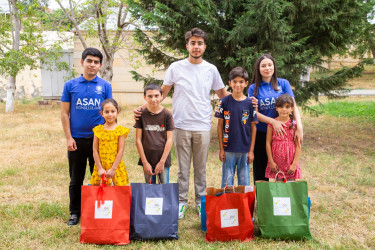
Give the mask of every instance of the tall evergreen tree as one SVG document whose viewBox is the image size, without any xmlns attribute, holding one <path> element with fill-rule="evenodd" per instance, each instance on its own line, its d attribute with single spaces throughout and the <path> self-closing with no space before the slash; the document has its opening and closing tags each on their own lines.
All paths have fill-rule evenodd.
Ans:
<svg viewBox="0 0 375 250">
<path fill-rule="evenodd" d="M 227 82 L 229 71 L 236 66 L 242 66 L 251 74 L 253 70 L 253 65 L 257 57 L 264 53 L 271 53 L 277 61 L 278 76 L 289 80 L 294 88 L 297 101 L 302 104 L 312 97 L 317 98 L 320 93 L 333 97 L 332 90 L 343 90 L 348 79 L 359 75 L 363 69 L 363 62 L 352 68 L 345 68 L 332 75 L 310 81 L 302 81 L 301 77 L 311 67 L 321 67 L 324 58 L 328 58 L 348 47 L 355 38 L 350 35 L 360 29 L 360 25 L 366 17 L 366 13 L 365 2 L 353 0 L 265 0 L 261 1 L 255 0 L 232 1 L 228 0 L 193 0 L 189 1 L 179 0 L 161 0 L 157 1 L 147 0 L 140 1 L 130 0 L 129 5 L 133 17 L 141 21 L 148 29 L 137 29 L 135 36 L 140 43 L 139 51 L 149 64 L 165 69 L 173 62 L 187 56 L 184 38 L 185 32 L 194 27 L 199 27 L 208 33 L 207 49 L 204 58 L 218 67 L 224 81 Z M 143 76 L 133 71 L 133 77 L 146 83 L 159 80 L 147 76 Z"/>
</svg>

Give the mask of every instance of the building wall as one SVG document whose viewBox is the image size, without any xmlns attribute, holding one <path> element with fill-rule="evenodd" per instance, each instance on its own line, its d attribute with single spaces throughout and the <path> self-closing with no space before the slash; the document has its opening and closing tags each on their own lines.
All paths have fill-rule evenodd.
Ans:
<svg viewBox="0 0 375 250">
<path fill-rule="evenodd" d="M 153 66 L 147 65 L 143 59 L 139 57 L 139 55 L 127 48 L 121 48 L 115 55 L 113 66 L 113 75 L 112 82 L 113 96 L 121 106 L 128 105 L 139 105 L 144 102 L 143 93 L 143 82 L 137 82 L 133 80 L 130 71 L 134 70 L 143 75 L 149 75 L 158 79 L 163 79 L 166 71 L 160 70 L 156 70 Z M 84 49 L 77 36 L 74 43 L 74 69 L 78 74 L 76 75 L 82 74 L 81 60 L 81 56 Z M 99 48 L 98 41 L 91 41 L 88 46 Z"/>
</svg>

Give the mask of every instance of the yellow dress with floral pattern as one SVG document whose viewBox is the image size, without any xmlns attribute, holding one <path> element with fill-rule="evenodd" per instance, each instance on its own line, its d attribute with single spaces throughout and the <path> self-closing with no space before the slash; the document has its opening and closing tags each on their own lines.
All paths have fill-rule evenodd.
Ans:
<svg viewBox="0 0 375 250">
<path fill-rule="evenodd" d="M 129 132 L 129 129 L 122 126 L 118 126 L 113 130 L 106 130 L 103 125 L 97 125 L 93 130 L 94 134 L 99 140 L 99 152 L 100 160 L 102 165 L 105 170 L 109 170 L 115 160 L 118 150 L 118 137 L 124 135 L 126 139 Z M 127 173 L 125 165 L 122 159 L 118 166 L 112 179 L 108 179 L 108 185 L 112 185 L 112 180 L 114 185 L 119 186 L 126 186 L 129 182 Z M 100 185 L 101 178 L 98 174 L 98 169 L 95 163 L 94 168 L 90 182 L 91 185 Z"/>
</svg>

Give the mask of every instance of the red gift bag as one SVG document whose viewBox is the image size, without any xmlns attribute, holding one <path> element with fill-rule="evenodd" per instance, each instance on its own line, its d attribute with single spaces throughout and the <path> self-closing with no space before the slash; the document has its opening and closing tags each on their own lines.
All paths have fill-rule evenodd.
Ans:
<svg viewBox="0 0 375 250">
<path fill-rule="evenodd" d="M 102 184 L 101 186 L 82 186 L 81 201 L 81 230 L 80 243 L 86 243 L 103 244 L 124 245 L 129 244 L 130 215 L 131 203 L 131 186 L 107 186 Z"/>
<path fill-rule="evenodd" d="M 253 191 L 249 193 L 225 193 L 220 196 L 214 196 L 206 195 L 207 230 L 206 237 L 206 241 L 210 242 L 217 241 L 226 241 L 237 240 L 245 242 L 253 239 L 254 235 L 254 228 L 250 211 L 249 204 L 254 203 L 254 196 Z M 252 198 L 252 202 L 248 201 Z"/>
</svg>

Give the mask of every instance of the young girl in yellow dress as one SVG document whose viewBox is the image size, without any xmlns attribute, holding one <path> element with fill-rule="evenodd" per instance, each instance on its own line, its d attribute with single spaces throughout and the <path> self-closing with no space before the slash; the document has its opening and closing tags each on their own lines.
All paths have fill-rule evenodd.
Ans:
<svg viewBox="0 0 375 250">
<path fill-rule="evenodd" d="M 113 99 L 107 99 L 101 103 L 101 114 L 105 120 L 104 125 L 99 125 L 93 128 L 94 135 L 93 148 L 93 153 L 95 164 L 90 183 L 92 185 L 100 185 L 101 177 L 104 173 L 108 180 L 108 184 L 112 186 L 112 181 L 115 186 L 124 186 L 129 183 L 126 169 L 122 159 L 125 143 L 125 139 L 129 133 L 129 129 L 119 125 L 117 125 L 117 117 L 119 113 L 119 108 L 117 102 Z"/>
</svg>

